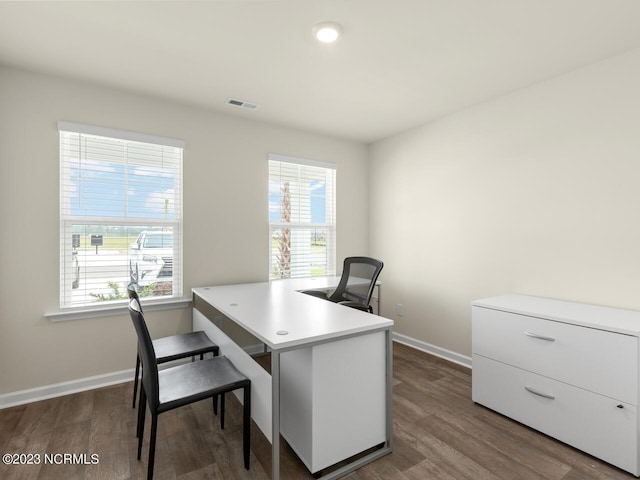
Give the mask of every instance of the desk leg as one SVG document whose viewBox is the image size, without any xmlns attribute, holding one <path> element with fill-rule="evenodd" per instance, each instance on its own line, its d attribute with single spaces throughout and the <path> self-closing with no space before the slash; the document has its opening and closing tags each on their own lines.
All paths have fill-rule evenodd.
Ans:
<svg viewBox="0 0 640 480">
<path fill-rule="evenodd" d="M 280 354 L 277 350 L 272 350 L 271 357 L 272 395 L 272 480 L 279 480 L 280 446 L 280 360 Z"/>
<path fill-rule="evenodd" d="M 385 333 L 386 339 L 386 422 L 387 442 L 387 446 L 390 451 L 393 447 L 393 348 L 392 333 L 391 329 L 387 329 Z"/>
</svg>

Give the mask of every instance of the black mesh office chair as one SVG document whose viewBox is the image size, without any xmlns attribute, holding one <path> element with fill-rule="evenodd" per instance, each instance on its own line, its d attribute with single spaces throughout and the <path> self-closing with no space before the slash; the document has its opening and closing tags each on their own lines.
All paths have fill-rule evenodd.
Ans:
<svg viewBox="0 0 640 480">
<path fill-rule="evenodd" d="M 372 313 L 373 309 L 370 303 L 373 291 L 378 277 L 383 267 L 383 262 L 374 258 L 357 256 L 355 257 L 347 257 L 344 261 L 342 275 L 339 283 L 334 292 L 329 295 L 323 291 L 311 290 L 302 291 L 303 293 L 322 298 L 337 303 Z"/>
<path fill-rule="evenodd" d="M 137 457 L 140 461 L 143 441 L 146 408 L 148 404 L 151 415 L 151 426 L 147 472 L 148 480 L 152 479 L 153 475 L 158 417 L 161 413 L 202 400 L 216 397 L 235 390 L 243 388 L 243 452 L 245 469 L 249 470 L 250 453 L 251 381 L 245 376 L 224 356 L 219 356 L 164 369 L 158 372 L 157 356 L 138 300 L 132 299 L 129 304 L 129 312 L 138 337 L 138 348 L 144 369 L 140 395 L 140 405 L 137 424 L 138 442 Z M 221 428 L 224 428 L 224 399 L 221 406 Z"/>
<path fill-rule="evenodd" d="M 205 353 L 212 353 L 214 357 L 219 355 L 219 347 L 209 339 L 205 332 L 200 331 L 183 334 L 174 335 L 153 340 L 153 345 L 156 356 L 156 362 L 160 364 L 175 360 L 191 357 L 199 355 L 202 361 Z M 135 407 L 140 371 L 140 352 L 138 352 L 136 360 L 133 399 L 133 409 Z M 127 288 L 130 300 L 135 299 L 142 309 L 138 294 L 133 284 L 129 284 Z M 217 400 L 216 398 L 214 414 L 217 413 Z"/>
</svg>

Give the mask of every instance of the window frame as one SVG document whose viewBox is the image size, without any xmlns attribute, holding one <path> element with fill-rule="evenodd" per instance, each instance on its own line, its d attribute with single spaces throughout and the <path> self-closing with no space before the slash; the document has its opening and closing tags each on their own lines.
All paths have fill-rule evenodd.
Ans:
<svg viewBox="0 0 640 480">
<path fill-rule="evenodd" d="M 66 237 L 75 225 L 93 226 L 144 227 L 171 227 L 173 234 L 172 294 L 148 297 L 154 305 L 165 305 L 169 308 L 177 308 L 183 304 L 183 230 L 183 166 L 185 142 L 177 139 L 65 121 L 57 121 L 60 140 L 60 149 L 59 158 L 60 164 L 59 221 L 60 243 L 59 247 L 60 257 L 59 311 L 45 314 L 53 321 L 79 318 L 119 314 L 127 300 L 121 299 L 102 302 L 96 301 L 74 304 L 70 301 L 72 294 L 71 281 L 73 272 L 69 271 L 69 266 L 73 266 L 72 258 L 74 249 Z M 71 176 L 71 163 L 64 157 L 63 132 L 75 134 L 101 137 L 122 142 L 126 146 L 127 142 L 150 144 L 156 147 L 172 147 L 177 149 L 177 165 L 173 170 L 177 178 L 174 184 L 174 199 L 175 205 L 172 210 L 173 218 L 134 217 L 120 216 L 79 215 L 71 214 L 69 207 L 70 197 L 65 190 Z M 122 182 L 127 186 L 126 174 Z M 127 158 L 125 165 L 131 165 Z M 127 250 L 128 259 L 131 253 Z"/>
<path fill-rule="evenodd" d="M 332 177 L 326 184 L 326 197 L 331 197 L 331 203 L 330 207 L 326 212 L 326 222 L 322 223 L 304 222 L 281 222 L 283 221 L 272 222 L 269 218 L 269 240 L 268 244 L 269 250 L 269 281 L 281 279 L 273 276 L 273 249 L 272 245 L 274 228 L 288 228 L 292 230 L 305 230 L 326 229 L 328 233 L 327 238 L 326 255 L 327 259 L 325 276 L 332 276 L 336 275 L 336 269 L 337 217 L 336 213 L 337 207 L 337 165 L 333 163 L 325 162 L 278 154 L 268 154 L 267 163 L 269 170 L 271 162 L 276 162 L 292 164 L 302 166 L 321 168 L 333 171 Z M 291 276 L 287 278 L 308 278 L 316 276 L 311 274 L 307 276 Z M 271 183 L 272 179 L 270 172 L 268 174 L 268 182 Z M 270 201 L 267 206 L 270 207 Z M 311 262 L 309 268 L 311 271 Z"/>
</svg>

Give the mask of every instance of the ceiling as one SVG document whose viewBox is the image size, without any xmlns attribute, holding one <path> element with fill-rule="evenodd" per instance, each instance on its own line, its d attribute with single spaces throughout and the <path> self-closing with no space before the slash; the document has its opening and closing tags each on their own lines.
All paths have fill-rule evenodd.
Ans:
<svg viewBox="0 0 640 480">
<path fill-rule="evenodd" d="M 55 2 L 0 2 L 0 64 L 77 79 L 195 105 L 223 113 L 369 143 L 461 109 L 553 77 L 576 68 L 640 46 L 640 0 L 229 0 L 202 2 Z M 340 22 L 344 35 L 333 45 L 318 44 L 311 35 L 313 25 L 328 20 Z M 252 110 L 225 104 L 229 96 L 261 105 Z"/>
</svg>

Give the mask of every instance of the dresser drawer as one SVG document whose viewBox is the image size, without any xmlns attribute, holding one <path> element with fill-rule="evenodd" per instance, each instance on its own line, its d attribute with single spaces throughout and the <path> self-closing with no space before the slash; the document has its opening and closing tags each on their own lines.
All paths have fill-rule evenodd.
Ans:
<svg viewBox="0 0 640 480">
<path fill-rule="evenodd" d="M 474 306 L 472 310 L 472 349 L 474 353 L 545 376 L 634 405 L 637 405 L 638 387 L 638 352 L 637 337 L 523 315 Z"/>
<path fill-rule="evenodd" d="M 636 406 L 621 402 L 590 392 L 508 365 L 473 354 L 473 400 L 533 428 L 593 455 L 638 476 L 637 411 Z"/>
</svg>

